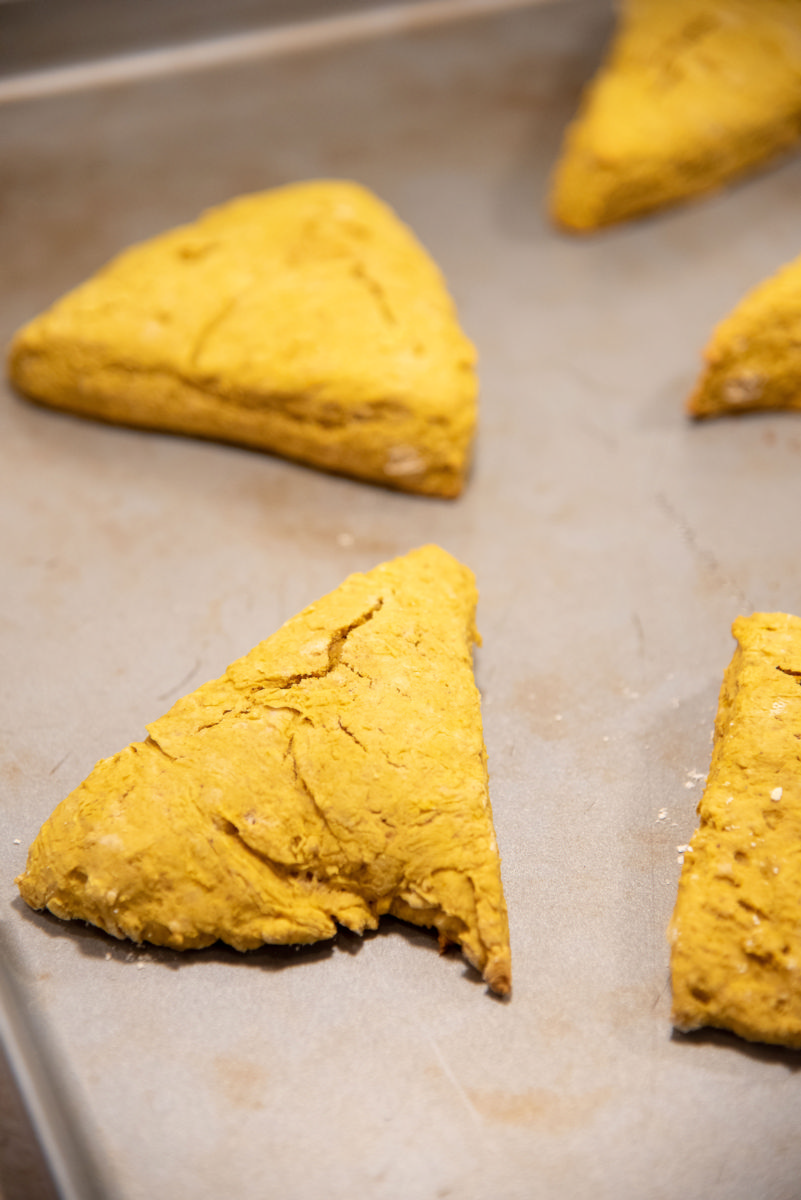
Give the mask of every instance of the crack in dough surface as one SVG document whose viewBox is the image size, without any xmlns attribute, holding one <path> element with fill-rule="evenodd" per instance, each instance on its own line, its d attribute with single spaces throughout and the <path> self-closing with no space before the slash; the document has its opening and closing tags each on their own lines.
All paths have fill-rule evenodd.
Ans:
<svg viewBox="0 0 801 1200">
<path fill-rule="evenodd" d="M 476 420 L 475 350 L 462 331 L 440 270 L 409 229 L 379 199 L 360 186 L 343 181 L 315 181 L 239 198 L 127 251 L 16 334 L 9 359 L 12 382 L 34 401 L 105 420 L 246 444 L 330 470 L 409 491 L 454 497 L 465 484 Z"/>
<path fill-rule="evenodd" d="M 436 929 L 444 943 L 454 941 L 497 993 L 509 992 L 511 975 L 507 919 L 489 797 L 479 698 L 471 670 L 476 596 L 472 573 L 438 547 L 430 546 L 349 579 L 212 680 L 184 698 L 148 727 L 148 738 L 101 762 L 45 823 L 31 849 L 19 890 L 31 906 L 92 922 L 112 934 L 182 949 L 222 940 L 242 950 L 266 943 L 309 942 L 333 936 L 338 923 L 360 933 L 375 927 L 384 912 Z"/>
</svg>

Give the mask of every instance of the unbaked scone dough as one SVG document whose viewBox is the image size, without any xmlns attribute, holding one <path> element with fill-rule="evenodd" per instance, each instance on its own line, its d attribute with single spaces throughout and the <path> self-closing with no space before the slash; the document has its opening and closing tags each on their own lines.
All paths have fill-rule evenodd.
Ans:
<svg viewBox="0 0 801 1200">
<path fill-rule="evenodd" d="M 801 259 L 797 259 L 752 290 L 717 326 L 704 352 L 705 367 L 687 403 L 688 412 L 695 417 L 702 418 L 760 409 L 801 409 Z"/>
<path fill-rule="evenodd" d="M 20 331 L 12 344 L 9 365 L 12 382 L 32 400 L 103 420 L 218 439 L 271 451 L 321 468 L 413 492 L 455 497 L 464 485 L 476 419 L 475 351 L 458 325 L 454 307 L 439 270 L 419 242 L 386 205 L 361 186 L 344 181 L 314 181 L 243 197 L 205 213 L 196 221 L 131 248 Z"/>
<path fill-rule="evenodd" d="M 507 918 L 489 796 L 479 697 L 472 671 L 476 593 L 472 573 L 439 547 L 429 546 L 346 580 L 339 588 L 300 613 L 212 682 L 199 687 L 148 728 L 148 738 L 101 762 L 45 823 L 30 850 L 26 869 L 16 882 L 31 907 L 91 922 L 115 936 L 181 949 L 207 946 L 219 938 L 242 951 L 267 943 L 308 943 L 334 936 L 336 922 L 356 932 L 375 928 L 382 913 L 437 929 L 442 943 L 456 942 L 497 994 L 510 992 L 511 970 Z"/>
<path fill-rule="evenodd" d="M 616 35 L 603 65 L 586 92 L 578 115 L 568 130 L 552 186 L 551 211 L 558 224 L 575 231 L 587 231 L 631 218 L 717 188 L 795 145 L 801 137 L 801 3 L 791 0 L 623 0 Z"/>
<path fill-rule="evenodd" d="M 674 1025 L 685 1032 L 706 1025 L 722 1027 L 748 1039 L 801 1048 L 801 619 L 792 615 L 759 613 L 734 621 L 733 632 L 739 643 L 723 680 L 715 726 L 715 740 L 707 784 L 699 805 L 700 825 L 685 856 L 670 930 Z"/>
</svg>

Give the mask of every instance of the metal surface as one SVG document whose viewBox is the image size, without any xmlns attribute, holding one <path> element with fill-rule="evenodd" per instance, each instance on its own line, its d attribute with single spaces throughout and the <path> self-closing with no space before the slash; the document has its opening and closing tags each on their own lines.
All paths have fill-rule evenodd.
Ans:
<svg viewBox="0 0 801 1200">
<path fill-rule="evenodd" d="M 100 1177 L 78 1111 L 80 1102 L 66 1090 L 48 1032 L 30 1005 L 21 982 L 25 975 L 4 931 L 0 925 L 0 1094 L 3 1098 L 0 1144 L 0 1196 L 8 1200 L 105 1200 L 113 1185 Z"/>
<path fill-rule="evenodd" d="M 801 422 L 786 414 L 691 425 L 681 410 L 711 325 L 753 284 L 800 251 L 798 159 L 712 199 L 593 239 L 569 240 L 550 229 L 542 205 L 561 132 L 609 31 L 608 7 L 589 0 L 504 14 L 328 50 L 7 106 L 0 110 L 2 338 L 121 248 L 239 192 L 314 176 L 351 176 L 376 189 L 415 229 L 442 266 L 481 358 L 482 415 L 475 468 L 465 496 L 451 504 L 392 494 L 243 450 L 106 427 L 36 409 L 5 389 L 0 406 L 2 716 L 0 896 L 23 962 L 25 995 L 44 1023 L 93 1145 L 122 1200 L 370 1196 L 382 1200 L 591 1198 L 793 1200 L 800 1175 L 801 1058 L 718 1034 L 677 1037 L 670 1030 L 666 930 L 678 877 L 677 848 L 691 836 L 733 617 L 755 609 L 801 611 L 797 502 Z M 98 932 L 26 911 L 12 882 L 42 821 L 97 760 L 142 734 L 144 724 L 346 576 L 433 539 L 477 572 L 483 645 L 476 658 L 513 942 L 514 997 L 496 1003 L 457 955 L 438 956 L 435 939 L 393 921 L 363 942 L 348 935 L 312 950 L 173 954 L 116 943 Z"/>
</svg>

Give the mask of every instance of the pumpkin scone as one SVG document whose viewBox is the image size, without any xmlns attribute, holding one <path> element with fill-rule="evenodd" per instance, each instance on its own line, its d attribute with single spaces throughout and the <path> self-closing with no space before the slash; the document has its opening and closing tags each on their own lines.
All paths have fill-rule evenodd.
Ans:
<svg viewBox="0 0 801 1200">
<path fill-rule="evenodd" d="M 616 32 L 603 64 L 585 92 L 578 114 L 568 129 L 552 185 L 551 211 L 556 223 L 574 231 L 588 231 L 632 218 L 718 188 L 797 144 L 801 136 L 801 4 L 794 0 L 622 0 Z"/>
<path fill-rule="evenodd" d="M 376 928 L 383 913 L 438 930 L 441 944 L 457 943 L 494 992 L 506 995 L 512 986 L 508 925 L 489 796 L 479 697 L 472 670 L 476 592 L 472 573 L 439 547 L 428 546 L 349 579 L 295 617 L 217 678 L 180 700 L 148 729 L 148 738 L 97 764 L 87 779 L 58 806 L 39 832 L 17 884 L 28 905 L 92 923 L 116 937 L 181 949 L 205 947 L 219 939 L 242 951 L 267 943 L 309 943 L 333 937 L 337 923 L 357 933 Z"/>
<path fill-rule="evenodd" d="M 715 726 L 714 748 L 705 791 L 699 804 L 700 824 L 685 855 L 670 932 L 674 1025 L 684 1032 L 708 1025 L 727 1029 L 747 1039 L 801 1048 L 801 618 L 780 613 L 759 613 L 734 621 L 733 632 L 739 643 L 723 680 Z"/>
<path fill-rule="evenodd" d="M 412 233 L 385 204 L 363 187 L 346 181 L 313 181 L 241 197 L 203 214 L 198 220 L 129 249 L 26 326 L 14 337 L 9 358 L 10 378 L 32 401 L 102 420 L 225 441 L 265 450 L 321 468 L 407 491 L 450 497 L 459 494 L 465 481 L 476 420 L 475 351 L 460 327 L 441 272 Z"/>
<path fill-rule="evenodd" d="M 704 352 L 705 367 L 687 403 L 687 410 L 693 417 L 702 418 L 762 409 L 801 409 L 801 261 L 800 257 L 756 287 L 718 324 Z"/>
</svg>

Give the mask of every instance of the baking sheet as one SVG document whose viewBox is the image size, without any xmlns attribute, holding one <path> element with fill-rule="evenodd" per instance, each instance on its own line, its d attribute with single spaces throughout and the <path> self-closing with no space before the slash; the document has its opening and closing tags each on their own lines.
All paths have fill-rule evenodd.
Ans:
<svg viewBox="0 0 801 1200">
<path fill-rule="evenodd" d="M 562 130 L 611 28 L 608 5 L 587 0 L 506 12 L 351 45 L 0 107 L 2 338 L 121 248 L 240 192 L 317 176 L 353 177 L 378 191 L 416 231 L 442 266 L 481 361 L 482 412 L 475 467 L 463 498 L 447 503 L 394 494 L 247 451 L 99 425 L 34 408 L 4 388 L 1 407 L 2 604 L 0 919 L 20 961 L 21 984 L 113 1194 L 122 1198 L 220 1197 L 538 1198 L 792 1200 L 801 1170 L 801 1056 L 716 1033 L 679 1037 L 670 1030 L 666 926 L 708 759 L 719 683 L 733 648 L 729 624 L 741 611 L 801 609 L 797 498 L 801 423 L 787 414 L 691 425 L 681 411 L 711 325 L 752 285 L 801 250 L 798 159 L 702 203 L 590 239 L 572 240 L 549 228 L 542 204 Z M 457 954 L 438 955 L 434 937 L 391 920 L 363 941 L 344 932 L 331 946 L 237 954 L 222 948 L 182 955 L 135 947 L 25 909 L 12 882 L 43 819 L 100 759 L 142 735 L 146 723 L 347 576 L 427 541 L 437 541 L 476 571 L 484 645 L 475 656 L 513 944 L 514 996 L 497 1002 Z"/>
</svg>

